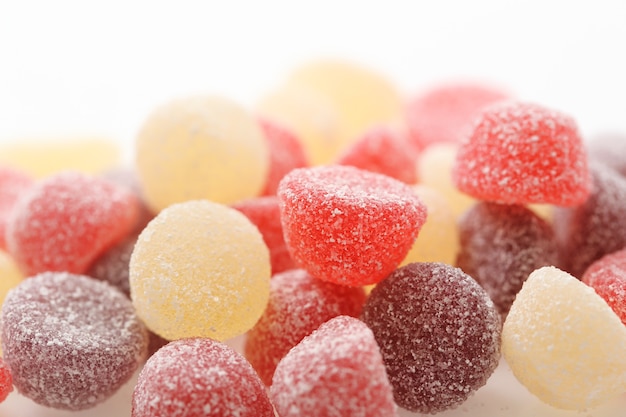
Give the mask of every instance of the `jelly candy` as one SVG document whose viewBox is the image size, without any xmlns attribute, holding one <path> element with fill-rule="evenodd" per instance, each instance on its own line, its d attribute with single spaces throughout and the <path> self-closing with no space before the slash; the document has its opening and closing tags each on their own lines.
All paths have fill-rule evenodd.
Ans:
<svg viewBox="0 0 626 417">
<path fill-rule="evenodd" d="M 583 282 L 593 287 L 598 294 L 604 299 L 620 318 L 625 325 L 626 323 L 626 248 L 604 256 L 590 265 L 585 271 L 581 278 Z"/>
</svg>

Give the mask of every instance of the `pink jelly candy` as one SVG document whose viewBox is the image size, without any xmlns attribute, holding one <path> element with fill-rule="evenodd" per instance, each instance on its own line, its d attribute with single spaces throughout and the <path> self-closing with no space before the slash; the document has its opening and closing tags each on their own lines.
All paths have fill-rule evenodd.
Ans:
<svg viewBox="0 0 626 417">
<path fill-rule="evenodd" d="M 297 169 L 288 174 L 280 183 L 278 194 L 285 241 L 296 264 L 309 272 L 316 278 L 335 283 L 354 286 L 377 283 L 394 270 L 407 254 L 426 218 L 426 207 L 408 185 L 387 176 L 347 166 L 336 165 Z"/>
<path fill-rule="evenodd" d="M 556 111 L 533 104 L 517 102 L 507 102 L 490 106 L 481 113 L 466 140 L 460 146 L 453 170 L 453 180 L 460 190 L 478 199 L 511 204 L 547 203 L 563 206 L 573 206 L 581 203 L 589 196 L 591 181 L 588 169 L 586 152 L 574 120 Z"/>
<path fill-rule="evenodd" d="M 20 200 L 14 210 L 7 229 L 7 242 L 9 251 L 25 274 L 30 275 L 46 271 L 64 271 L 76 273 L 84 273 L 99 255 L 126 236 L 134 226 L 138 213 L 138 203 L 134 195 L 123 188 L 101 179 L 74 172 L 65 172 L 47 178 L 33 186 Z"/>
<path fill-rule="evenodd" d="M 329 319 L 341 315 L 356 317 L 360 315 L 365 298 L 365 293 L 362 287 L 348 287 L 322 281 L 314 278 L 304 270 L 294 269 L 273 276 L 270 285 L 270 296 L 267 308 L 258 322 L 247 334 L 244 351 L 245 355 L 266 385 L 270 385 L 277 364 L 291 348 Z"/>
<path fill-rule="evenodd" d="M 373 417 L 392 417 L 397 415 L 396 406 L 378 347 L 370 329 L 358 319 L 346 316 L 339 316 L 328 321 L 294 347 L 278 364 L 270 390 L 271 399 L 280 417 L 316 416 L 321 417 L 348 416 Z"/>
<path fill-rule="evenodd" d="M 367 131 L 344 151 L 337 159 L 336 164 L 353 166 L 362 169 L 387 175 L 391 177 L 410 184 L 417 183 L 417 173 L 416 164 L 418 152 L 400 130 L 385 126 L 377 126 Z"/>
<path fill-rule="evenodd" d="M 223 343 L 207 338 L 193 338 L 173 341 L 166 345 L 151 356 L 140 373 L 132 398 L 132 417 L 222 417 L 227 416 L 250 417 L 274 417 L 274 412 L 264 385 L 248 362 L 238 353 Z"/>
<path fill-rule="evenodd" d="M 616 171 L 622 176 L 626 176 L 626 133 L 606 133 L 595 137 L 587 143 L 587 147 L 590 160 L 610 168 Z"/>
<path fill-rule="evenodd" d="M 278 198 L 275 195 L 242 200 L 231 206 L 243 213 L 259 230 L 270 252 L 270 260 L 273 274 L 288 270 L 296 267 L 287 248 L 283 234 L 283 229 L 281 221 Z"/>
<path fill-rule="evenodd" d="M 287 173 L 296 168 L 305 167 L 309 165 L 308 159 L 303 146 L 294 133 L 279 125 L 274 122 L 262 118 L 259 122 L 269 146 L 269 153 L 270 161 L 267 181 L 261 195 L 275 195 L 277 191 L 279 182 Z"/>
<path fill-rule="evenodd" d="M 604 299 L 626 325 L 626 248 L 615 252 L 611 253 L 599 259 L 589 266 L 582 276 L 582 281 L 594 288 L 596 292 Z"/>
<path fill-rule="evenodd" d="M 461 247 L 457 260 L 457 266 L 473 278 L 487 291 L 500 313 L 507 314 L 516 295 L 531 272 L 543 266 L 556 265 L 558 261 L 557 243 L 551 225 L 527 208 L 519 205 L 507 205 L 484 202 L 478 202 L 465 213 L 459 221 L 460 243 Z"/>
<path fill-rule="evenodd" d="M 392 385 L 396 404 L 413 412 L 436 413 L 460 405 L 476 390 L 485 384 L 497 366 L 500 354 L 501 321 L 498 313 L 488 295 L 472 278 L 457 268 L 441 263 L 412 263 L 398 269 L 373 289 L 363 309 L 362 319 L 372 330 L 381 351 L 389 379 Z"/>
<path fill-rule="evenodd" d="M 441 85 L 412 98 L 407 105 L 406 112 L 406 118 L 413 143 L 420 148 L 424 148 L 435 143 L 454 143 L 461 142 L 471 125 L 475 117 L 479 115 L 483 108 L 491 104 L 508 98 L 508 93 L 488 86 L 466 83 L 468 84 L 457 84 Z"/>
<path fill-rule="evenodd" d="M 2 358 L 0 358 L 0 402 L 3 402 L 13 390 L 13 381 L 11 373 L 8 367 Z"/>
<path fill-rule="evenodd" d="M 92 407 L 110 397 L 131 377 L 145 357 L 147 346 L 147 330 L 136 315 L 130 300 L 109 284 L 84 276 L 58 272 L 46 272 L 27 279 L 9 292 L 2 307 L 1 336 L 3 356 L 12 374 L 15 386 L 21 394 L 44 406 L 69 410 L 79 410 Z"/>
<path fill-rule="evenodd" d="M 579 206 L 565 208 L 557 207 L 554 211 L 553 225 L 559 246 L 561 268 L 573 275 L 580 278 L 586 269 L 595 261 L 608 254 L 626 247 L 626 187 L 626 180 L 611 169 L 596 164 L 592 164 L 593 185 L 591 194 L 587 200 Z"/>
<path fill-rule="evenodd" d="M 13 208 L 20 196 L 34 184 L 34 179 L 29 175 L 24 172 L 8 167 L 0 167 L 0 249 L 6 250 L 7 246 L 5 236 L 6 230 Z"/>
</svg>

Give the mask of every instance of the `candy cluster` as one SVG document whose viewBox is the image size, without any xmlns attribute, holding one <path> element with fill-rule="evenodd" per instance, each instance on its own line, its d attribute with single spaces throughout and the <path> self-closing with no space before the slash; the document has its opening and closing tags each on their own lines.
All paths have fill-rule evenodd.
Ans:
<svg viewBox="0 0 626 417">
<path fill-rule="evenodd" d="M 499 364 L 506 362 L 519 382 L 545 403 L 558 408 L 580 410 L 602 404 L 626 392 L 626 179 L 626 162 L 603 150 L 607 141 L 585 144 L 572 117 L 541 105 L 519 101 L 510 93 L 482 85 L 442 85 L 406 101 L 386 78 L 369 70 L 339 61 L 319 61 L 301 67 L 252 111 L 218 95 L 180 98 L 158 107 L 143 123 L 135 141 L 135 164 L 130 168 L 115 167 L 114 152 L 100 154 L 99 163 L 111 155 L 107 170 L 88 173 L 80 169 L 81 157 L 65 159 L 63 168 L 38 173 L 28 168 L 34 157 L 15 143 L 10 162 L 0 168 L 0 265 L 2 277 L 0 400 L 16 388 L 19 393 L 44 406 L 67 410 L 88 409 L 107 400 L 139 370 L 130 405 L 132 416 L 303 416 L 389 417 L 406 412 L 433 414 L 456 408 L 486 384 Z M 225 343 L 239 335 L 245 341 L 239 352 Z"/>
</svg>

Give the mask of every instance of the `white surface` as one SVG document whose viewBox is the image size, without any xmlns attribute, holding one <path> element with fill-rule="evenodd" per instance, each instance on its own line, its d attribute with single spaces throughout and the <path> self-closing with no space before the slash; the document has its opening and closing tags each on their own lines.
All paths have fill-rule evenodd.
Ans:
<svg viewBox="0 0 626 417">
<path fill-rule="evenodd" d="M 220 93 L 249 106 L 277 85 L 290 68 L 307 60 L 327 56 L 341 57 L 362 63 L 388 75 L 407 95 L 440 81 L 459 79 L 485 80 L 509 89 L 522 98 L 557 108 L 573 116 L 587 138 L 605 131 L 626 132 L 626 2 L 621 0 L 571 1 L 397 1 L 326 0 L 303 3 L 284 0 L 244 1 L 118 1 L 100 2 L 68 1 L 22 1 L 0 0 L 0 141 L 13 141 L 28 136 L 91 133 L 107 135 L 128 145 L 145 116 L 154 106 L 175 96 L 205 92 Z M 485 388 L 457 410 L 441 414 L 445 416 L 595 416 L 623 416 L 626 398 L 590 412 L 560 412 L 543 405 L 517 383 L 505 366 L 500 368 Z M 42 409 L 16 394 L 0 407 L 0 416 L 127 416 L 132 382 L 110 401 L 95 410 L 75 414 Z"/>
</svg>

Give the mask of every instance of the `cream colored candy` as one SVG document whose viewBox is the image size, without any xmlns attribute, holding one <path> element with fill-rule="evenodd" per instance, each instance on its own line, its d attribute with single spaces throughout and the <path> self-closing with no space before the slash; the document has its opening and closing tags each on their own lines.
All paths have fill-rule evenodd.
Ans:
<svg viewBox="0 0 626 417">
<path fill-rule="evenodd" d="M 544 402 L 558 408 L 580 410 L 595 406 L 626 392 L 626 328 L 602 298 L 590 287 L 568 274 L 554 267 L 543 267 L 531 273 L 515 300 L 504 324 L 502 336 L 502 352 L 517 379 L 532 393 Z"/>
<path fill-rule="evenodd" d="M 440 192 L 448 201 L 450 207 L 457 218 L 475 203 L 475 199 L 459 191 L 452 181 L 452 169 L 455 162 L 458 145 L 447 143 L 430 145 L 420 154 L 417 164 L 419 182 Z"/>
<path fill-rule="evenodd" d="M 43 177 L 66 170 L 74 170 L 89 174 L 98 174 L 117 165 L 121 162 L 121 150 L 114 141 L 103 138 L 87 137 L 62 138 L 22 139 L 3 144 L 0 148 L 0 163 L 9 165 L 27 172 L 36 177 Z"/>
<path fill-rule="evenodd" d="M 136 158 L 137 168 L 147 202 L 155 212 L 175 203 L 197 199 L 207 199 L 226 204 L 258 195 L 265 184 L 269 167 L 269 152 L 267 143 L 255 118 L 243 108 L 229 100 L 214 96 L 197 96 L 173 101 L 158 108 L 146 120 L 136 140 Z"/>
<path fill-rule="evenodd" d="M 426 222 L 422 227 L 416 240 L 411 249 L 402 262 L 401 266 L 414 262 L 441 262 L 454 265 L 459 248 L 459 233 L 455 216 L 444 196 L 435 189 L 422 185 L 416 185 L 412 187 L 427 207 L 428 215 Z"/>
<path fill-rule="evenodd" d="M 163 210 L 148 225 L 139 236 L 130 260 L 130 284 L 131 296 L 138 315 L 152 331 L 169 340 L 191 337 L 207 337 L 218 340 L 225 340 L 244 333 L 254 325 L 264 311 L 269 298 L 270 263 L 269 252 L 258 229 L 240 212 L 227 206 L 204 200 L 196 200 L 173 205 Z"/>
</svg>

